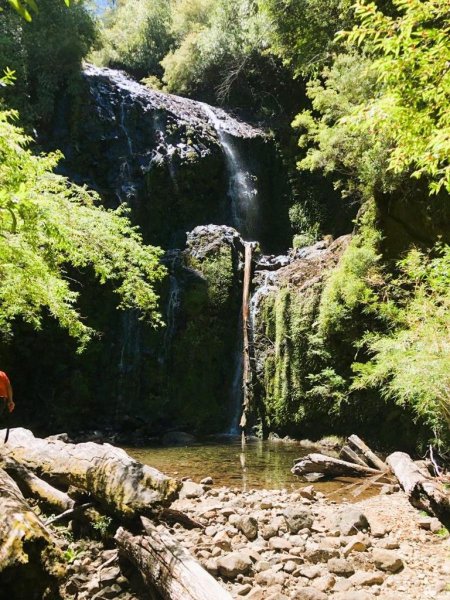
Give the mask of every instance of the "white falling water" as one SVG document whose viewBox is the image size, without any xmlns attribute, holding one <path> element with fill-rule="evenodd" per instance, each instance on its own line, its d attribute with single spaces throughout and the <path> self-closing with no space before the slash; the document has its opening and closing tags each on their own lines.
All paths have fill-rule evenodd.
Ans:
<svg viewBox="0 0 450 600">
<path fill-rule="evenodd" d="M 176 319 L 180 306 L 181 301 L 180 292 L 180 286 L 177 278 L 173 273 L 169 277 L 169 291 L 166 320 L 166 327 L 163 344 L 164 352 L 164 360 L 166 360 L 170 353 L 171 345 L 175 330 L 176 323 Z"/>
<path fill-rule="evenodd" d="M 225 155 L 229 177 L 229 193 L 231 200 L 231 208 L 233 225 L 241 234 L 245 240 L 255 239 L 257 236 L 259 216 L 258 197 L 258 191 L 256 185 L 256 177 L 251 174 L 245 167 L 245 163 L 240 155 L 231 135 L 224 130 L 221 120 L 210 106 L 206 104 L 202 104 L 204 111 L 214 128 L 216 132 Z"/>
</svg>

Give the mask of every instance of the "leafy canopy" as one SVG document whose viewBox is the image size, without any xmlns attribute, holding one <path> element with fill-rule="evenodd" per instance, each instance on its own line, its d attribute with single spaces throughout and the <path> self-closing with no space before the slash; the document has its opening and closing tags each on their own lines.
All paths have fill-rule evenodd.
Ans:
<svg viewBox="0 0 450 600">
<path fill-rule="evenodd" d="M 431 193 L 437 193 L 443 188 L 450 192 L 450 53 L 450 12 L 447 0 L 392 0 L 399 16 L 393 17 L 382 13 L 373 2 L 369 3 L 359 0 L 354 7 L 357 23 L 350 32 L 342 33 L 338 36 L 347 40 L 349 57 L 343 54 L 338 56 L 332 67 L 326 69 L 321 80 L 309 84 L 309 92 L 316 114 L 306 111 L 300 114 L 294 123 L 306 132 L 301 142 L 313 143 L 307 157 L 299 166 L 308 168 L 322 168 L 326 171 L 340 172 L 359 187 L 371 192 L 383 186 L 398 175 L 407 174 L 417 178 L 427 177 Z M 353 88 L 345 84 L 355 76 Z"/>
<path fill-rule="evenodd" d="M 30 22 L 32 19 L 32 13 L 33 11 L 36 15 L 39 11 L 38 6 L 36 0 L 8 0 L 9 4 L 27 21 Z M 70 0 L 63 0 L 66 6 L 70 6 Z"/>
<path fill-rule="evenodd" d="M 120 308 L 139 308 L 153 324 L 160 323 L 154 284 L 163 277 L 165 270 L 159 263 L 160 250 L 143 244 L 140 234 L 128 221 L 126 207 L 111 212 L 96 204 L 99 199 L 96 194 L 74 184 L 52 172 L 60 157 L 59 153 L 35 156 L 27 147 L 30 140 L 14 122 L 18 114 L 13 111 L 0 111 L 0 330 L 9 333 L 15 320 L 19 318 L 40 329 L 44 313 L 49 314 L 84 346 L 94 332 L 85 324 L 76 305 L 79 294 L 75 289 L 74 272 L 88 270 L 93 271 L 100 283 L 112 282 L 120 296 Z"/>
<path fill-rule="evenodd" d="M 353 118 L 368 120 L 375 134 L 389 128 L 393 135 L 394 143 L 389 159 L 389 168 L 397 173 L 412 169 L 412 175 L 418 178 L 425 176 L 431 181 L 430 190 L 435 193 L 444 187 L 450 192 L 450 9 L 448 0 L 392 0 L 401 15 L 395 18 L 382 14 L 373 2 L 368 4 L 360 0 L 356 4 L 356 16 L 359 22 L 346 36 L 351 46 L 362 48 L 372 61 L 378 76 L 381 93 L 370 100 Z"/>
</svg>

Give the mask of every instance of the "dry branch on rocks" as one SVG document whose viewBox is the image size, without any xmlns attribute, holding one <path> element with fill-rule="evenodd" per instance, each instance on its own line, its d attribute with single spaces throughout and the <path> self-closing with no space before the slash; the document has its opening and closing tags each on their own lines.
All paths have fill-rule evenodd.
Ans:
<svg viewBox="0 0 450 600">
<path fill-rule="evenodd" d="M 131 518 L 137 515 L 152 515 L 161 508 L 169 505 L 177 496 L 180 486 L 179 482 L 131 458 L 125 451 L 107 444 L 100 445 L 92 442 L 76 444 L 68 443 L 58 440 L 50 440 L 35 438 L 31 431 L 21 428 L 12 429 L 8 443 L 1 448 L 4 457 L 13 459 L 56 485 L 74 486 L 89 492 L 96 501 L 108 511 L 123 518 Z"/>
<path fill-rule="evenodd" d="M 160 533 L 149 520 L 143 517 L 142 522 L 147 535 L 135 536 L 121 527 L 116 534 L 115 539 L 120 549 L 121 554 L 127 558 L 140 572 L 146 584 L 154 588 L 167 600 L 231 600 L 231 595 L 185 550 L 167 533 Z"/>
</svg>

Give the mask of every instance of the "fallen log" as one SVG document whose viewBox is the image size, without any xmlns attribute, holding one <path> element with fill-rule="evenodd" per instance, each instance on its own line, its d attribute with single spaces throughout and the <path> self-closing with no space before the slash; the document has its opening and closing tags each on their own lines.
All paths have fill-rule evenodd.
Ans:
<svg viewBox="0 0 450 600">
<path fill-rule="evenodd" d="M 450 516 L 450 496 L 441 483 L 426 475 L 423 469 L 413 461 L 408 454 L 401 452 L 395 452 L 388 457 L 386 461 L 410 500 L 411 504 L 417 508 L 434 514 L 440 518 L 444 518 L 447 523 Z"/>
<path fill-rule="evenodd" d="M 123 528 L 119 528 L 115 536 L 121 554 L 137 567 L 146 584 L 156 589 L 165 600 L 231 600 L 231 595 L 183 548 L 168 534 L 159 532 L 147 518 L 143 517 L 141 520 L 147 535 L 135 536 Z"/>
<path fill-rule="evenodd" d="M 294 466 L 291 470 L 292 473 L 299 476 L 314 473 L 319 473 L 330 477 L 345 476 L 357 476 L 378 475 L 380 471 L 372 468 L 334 458 L 317 453 L 313 453 L 296 460 Z"/>
<path fill-rule="evenodd" d="M 5 458 L 4 462 L 0 462 L 0 466 L 11 476 L 18 485 L 21 492 L 26 496 L 36 497 L 47 506 L 58 511 L 67 511 L 71 509 L 75 506 L 75 501 L 64 492 L 57 489 L 38 477 L 27 468 L 11 458 Z"/>
<path fill-rule="evenodd" d="M 29 559 L 28 555 L 33 546 L 43 549 L 51 542 L 51 536 L 49 532 L 25 500 L 19 488 L 12 478 L 2 469 L 0 470 L 0 572 L 6 568 L 14 565 L 25 564 Z"/>
<path fill-rule="evenodd" d="M 107 444 L 102 445 L 91 442 L 76 444 L 61 441 L 35 438 L 31 431 L 21 428 L 11 429 L 9 440 L 1 449 L 2 455 L 12 458 L 56 485 L 74 486 L 89 492 L 106 510 L 123 518 L 131 518 L 137 515 L 152 515 L 162 507 L 169 505 L 176 499 L 181 483 L 164 475 L 158 471 L 131 458 L 125 451 Z M 0 432 L 0 439 L 4 433 Z"/>
<path fill-rule="evenodd" d="M 360 451 L 367 460 L 369 464 L 375 468 L 380 471 L 387 471 L 388 469 L 387 465 L 377 456 L 375 454 L 357 435 L 353 434 L 354 435 L 349 436 L 348 441 L 353 447 Z"/>
<path fill-rule="evenodd" d="M 340 457 L 345 460 L 358 464 L 362 466 L 367 467 L 369 466 L 357 453 L 348 446 L 344 445 L 341 450 L 340 453 Z"/>
</svg>

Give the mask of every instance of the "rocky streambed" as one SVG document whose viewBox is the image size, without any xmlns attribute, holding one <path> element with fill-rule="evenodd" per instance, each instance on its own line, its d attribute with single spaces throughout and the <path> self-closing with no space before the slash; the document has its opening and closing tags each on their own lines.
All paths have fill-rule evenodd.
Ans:
<svg viewBox="0 0 450 600">
<path fill-rule="evenodd" d="M 379 495 L 361 502 L 336 504 L 311 486 L 295 493 L 289 493 L 284 490 L 258 490 L 247 492 L 223 487 L 217 488 L 186 481 L 180 497 L 171 507 L 188 515 L 202 527 L 188 530 L 181 523 L 156 525 L 159 532 L 168 532 L 237 598 L 252 600 L 324 600 L 331 598 L 338 600 L 369 600 L 377 598 L 389 600 L 437 598 L 442 600 L 450 598 L 450 540 L 439 520 L 424 516 L 410 505 L 404 493 L 392 487 L 384 490 L 393 493 Z M 79 600 L 113 598 L 128 600 L 148 597 L 148 591 L 137 591 L 135 580 L 126 578 L 129 571 L 124 563 L 119 567 L 118 550 L 103 550 L 97 545 L 81 548 L 82 555 L 68 566 L 70 577 L 65 589 L 69 598 L 74 592 Z M 105 561 L 112 561 L 103 568 Z"/>
<path fill-rule="evenodd" d="M 366 488 L 375 484 L 381 493 L 360 501 L 337 503 L 333 494 L 326 495 L 310 484 L 293 491 L 218 487 L 210 476 L 199 482 L 171 478 L 139 462 L 112 445 L 89 442 L 73 444 L 62 435 L 43 439 L 34 437 L 31 431 L 15 428 L 0 453 L 0 600 L 104 600 L 229 600 L 234 597 L 255 600 L 348 600 L 450 598 L 450 537 L 440 520 L 418 511 L 410 503 L 419 500 L 409 488 L 407 476 L 420 475 L 415 484 L 447 516 L 447 496 L 440 507 L 436 504 L 438 482 L 423 473 L 423 461 L 413 462 L 405 453 L 393 453 L 381 467 L 391 466 L 407 496 L 386 469 L 373 476 L 348 483 L 355 499 L 361 499 Z M 404 458 L 400 471 L 398 459 Z"/>
</svg>

